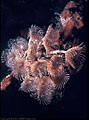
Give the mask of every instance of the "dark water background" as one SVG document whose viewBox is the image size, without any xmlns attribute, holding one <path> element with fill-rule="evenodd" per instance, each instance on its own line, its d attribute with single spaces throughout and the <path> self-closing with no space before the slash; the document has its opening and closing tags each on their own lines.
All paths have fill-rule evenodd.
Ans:
<svg viewBox="0 0 89 120">
<path fill-rule="evenodd" d="M 86 118 L 88 114 L 87 112 L 88 108 L 88 66 L 87 68 L 88 63 L 87 60 L 83 68 L 79 73 L 74 76 L 73 75 L 67 84 L 64 91 L 64 97 L 60 100 L 54 103 L 49 104 L 51 105 L 45 106 L 41 105 L 32 98 L 30 98 L 29 94 L 24 92 L 18 91 L 19 86 L 20 86 L 19 82 L 15 79 L 13 79 L 11 84 L 6 90 L 6 91 L 1 92 L 1 117 L 12 117 L 10 118 L 17 117 L 26 117 L 45 118 Z M 50 22 L 53 16 L 54 11 L 58 8 L 59 11 L 62 11 L 64 7 L 69 0 L 12 0 L 2 0 L 1 3 L 1 51 L 5 49 L 7 46 L 8 40 L 11 38 L 15 38 L 20 35 L 20 31 L 23 30 L 27 29 L 31 24 L 35 24 L 46 29 Z M 88 41 L 87 21 L 87 8 L 86 6 L 83 13 L 85 26 L 84 27 L 81 31 L 80 34 L 81 41 Z M 4 65 L 1 65 L 1 79 L 3 78 L 10 73 Z M 81 0 L 84 4 L 83 0 Z"/>
</svg>

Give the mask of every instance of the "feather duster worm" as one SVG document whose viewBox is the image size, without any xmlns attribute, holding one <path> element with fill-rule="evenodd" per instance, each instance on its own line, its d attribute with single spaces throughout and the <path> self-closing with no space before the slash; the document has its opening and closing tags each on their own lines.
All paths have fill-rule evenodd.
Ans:
<svg viewBox="0 0 89 120">
<path fill-rule="evenodd" d="M 84 55 L 86 48 L 84 44 L 83 46 L 82 42 L 80 45 L 73 47 L 67 50 L 65 54 L 65 59 L 66 61 L 72 68 L 77 70 L 78 72 L 80 70 L 83 65 L 83 64 L 85 60 L 85 53 Z"/>
<path fill-rule="evenodd" d="M 38 57 L 42 56 L 41 55 L 41 52 L 38 52 L 39 45 L 40 46 L 41 46 L 43 34 L 43 32 L 39 27 L 35 26 L 32 25 L 30 29 L 29 28 L 28 36 L 29 40 L 27 52 L 26 50 L 25 54 L 27 54 L 27 55 L 26 59 L 30 61 L 29 62 L 33 63 L 37 58 Z M 38 53 L 38 54 L 37 55 L 37 53 Z M 39 55 L 39 53 L 40 53 L 40 54 Z"/>
<path fill-rule="evenodd" d="M 61 55 L 53 55 L 50 60 L 48 64 L 47 63 L 48 72 L 50 73 L 51 77 L 53 80 L 56 86 L 56 88 L 60 88 L 59 89 L 63 88 L 63 87 L 68 80 L 69 79 L 69 75 L 64 68 L 65 64 L 65 62 L 63 60 L 63 56 Z"/>
<path fill-rule="evenodd" d="M 78 42 L 74 42 L 80 39 L 78 38 L 75 39 L 75 34 L 73 33 L 73 29 L 76 28 L 77 30 L 83 27 L 83 22 L 79 14 L 76 10 L 75 8 L 77 8 L 78 7 L 76 3 L 72 1 L 70 1 L 65 7 L 63 11 L 59 16 L 59 21 L 61 25 L 59 27 L 55 22 L 56 26 L 54 27 L 53 28 L 52 24 L 48 26 L 48 28 L 44 36 L 44 33 L 42 29 L 36 26 L 32 25 L 28 32 L 27 39 L 29 39 L 29 41 L 21 37 L 19 37 L 15 40 L 10 40 L 9 44 L 9 48 L 2 52 L 2 56 L 1 59 L 4 64 L 5 61 L 6 66 L 11 70 L 11 74 L 7 76 L 1 82 L 1 90 L 5 90 L 7 86 L 11 83 L 11 78 L 14 77 L 19 80 L 22 80 L 20 90 L 27 92 L 33 97 L 42 103 L 46 104 L 50 103 L 57 90 L 62 90 L 68 81 L 71 75 L 71 69 L 68 68 L 70 67 L 73 69 L 78 72 L 82 67 L 85 60 L 85 45 L 80 42 L 82 41 L 78 41 L 82 44 L 77 44 Z M 74 9 L 75 10 L 73 12 L 72 9 Z M 67 41 L 69 40 L 70 42 Z"/>
<path fill-rule="evenodd" d="M 50 26 L 49 24 L 49 26 L 45 35 L 43 39 L 43 43 L 47 53 L 48 55 L 49 52 L 58 48 L 60 40 L 59 42 L 59 40 L 60 32 L 59 34 L 59 29 L 54 28 L 56 29 L 54 29 L 51 24 Z"/>
</svg>

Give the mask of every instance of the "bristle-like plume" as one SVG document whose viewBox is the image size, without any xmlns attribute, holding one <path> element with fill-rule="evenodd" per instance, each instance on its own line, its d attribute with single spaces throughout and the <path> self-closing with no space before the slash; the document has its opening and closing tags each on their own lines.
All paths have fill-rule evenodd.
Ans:
<svg viewBox="0 0 89 120">
<path fill-rule="evenodd" d="M 63 63 L 63 59 L 62 56 L 57 55 L 53 55 L 55 56 L 52 56 L 51 60 L 47 63 L 47 67 L 48 71 L 49 72 L 51 76 L 56 77 L 54 76 L 58 76 L 59 72 L 61 71 L 63 67 L 62 68 Z"/>
<path fill-rule="evenodd" d="M 14 39 L 8 42 L 10 43 L 7 44 L 11 45 L 8 47 L 10 48 L 4 51 L 3 52 L 2 57 L 2 61 L 5 61 L 6 66 L 10 68 L 14 74 L 17 79 L 18 74 L 20 74 L 23 68 L 24 71 L 23 66 L 24 68 L 24 58 L 23 57 L 25 52 L 27 48 L 27 41 L 25 39 L 18 37 L 16 40 Z"/>
<path fill-rule="evenodd" d="M 47 53 L 50 51 L 55 50 L 53 49 L 58 49 L 54 46 L 59 46 L 59 35 L 60 37 L 59 30 L 58 29 L 54 29 L 51 24 L 50 26 L 49 24 L 49 26 L 45 35 L 43 39 L 43 44 L 45 48 Z"/>
<path fill-rule="evenodd" d="M 33 24 L 29 30 L 28 35 L 28 39 L 29 37 L 32 41 L 37 42 L 41 41 L 43 37 L 43 30 L 37 26 L 34 25 Z"/>
<path fill-rule="evenodd" d="M 33 97 L 39 101 L 40 101 L 40 103 L 46 104 L 50 103 L 55 89 L 55 85 L 53 81 L 51 80 L 52 79 L 46 76 L 45 76 L 41 78 L 37 77 L 33 78 L 35 77 L 30 77 L 26 80 L 23 81 L 21 85 L 20 90 L 22 90 L 26 92 L 29 92 L 32 97 Z"/>
<path fill-rule="evenodd" d="M 55 55 L 53 56 L 52 57 L 50 62 L 49 60 L 49 64 L 48 62 L 47 67 L 48 71 L 52 78 L 56 86 L 56 88 L 62 89 L 69 79 L 69 73 L 68 75 L 64 68 L 64 63 L 63 56 L 61 55 Z"/>
<path fill-rule="evenodd" d="M 80 67 L 81 66 L 82 66 L 85 60 L 85 55 L 86 49 L 85 44 L 84 46 L 82 42 L 80 45 L 73 47 L 67 50 L 65 54 L 65 59 L 68 64 L 74 69 L 78 70 Z"/>
<path fill-rule="evenodd" d="M 50 103 L 52 99 L 54 91 L 55 91 L 55 84 L 50 77 L 45 76 L 41 78 L 42 82 L 42 83 L 40 87 L 39 95 L 39 99 L 42 104 L 46 104 L 46 105 Z"/>
<path fill-rule="evenodd" d="M 47 61 L 45 60 L 41 60 L 34 62 L 34 65 L 33 63 L 31 67 L 32 75 L 42 77 L 42 76 L 46 76 L 48 72 L 47 71 Z"/>
</svg>

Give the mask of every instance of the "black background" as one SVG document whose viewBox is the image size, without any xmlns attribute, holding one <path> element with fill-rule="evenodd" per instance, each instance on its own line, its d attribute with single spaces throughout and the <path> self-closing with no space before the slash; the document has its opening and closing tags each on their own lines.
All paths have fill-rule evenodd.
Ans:
<svg viewBox="0 0 89 120">
<path fill-rule="evenodd" d="M 17 117 L 23 117 L 48 118 L 86 118 L 88 114 L 87 112 L 88 106 L 88 70 L 87 63 L 87 59 L 86 62 L 82 70 L 74 76 L 73 75 L 67 84 L 64 91 L 64 95 L 62 99 L 56 101 L 47 106 L 40 105 L 37 101 L 30 97 L 28 93 L 23 93 L 25 92 L 18 91 L 19 86 L 20 86 L 19 82 L 15 79 L 13 79 L 11 84 L 6 90 L 1 92 L 1 117 L 12 117 L 10 118 Z M 2 0 L 1 3 L 1 51 L 5 49 L 7 46 L 8 40 L 11 38 L 15 38 L 20 35 L 20 31 L 23 30 L 27 29 L 31 24 L 35 24 L 41 27 L 46 29 L 47 27 L 50 23 L 53 16 L 53 14 L 56 9 L 60 11 L 64 9 L 65 4 L 70 0 L 12 0 Z M 87 7 L 85 7 L 83 14 L 85 26 L 82 29 L 80 35 L 81 40 L 86 42 L 88 40 L 87 33 Z M 10 71 L 8 71 L 6 67 L 2 64 L 1 67 L 1 79 L 8 75 Z M 84 3 L 86 3 L 82 0 L 80 0 Z"/>
</svg>

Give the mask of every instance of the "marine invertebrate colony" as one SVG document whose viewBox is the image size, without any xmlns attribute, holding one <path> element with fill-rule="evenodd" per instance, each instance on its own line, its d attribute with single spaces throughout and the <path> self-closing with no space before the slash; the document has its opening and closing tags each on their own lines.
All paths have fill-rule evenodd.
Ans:
<svg viewBox="0 0 89 120">
<path fill-rule="evenodd" d="M 33 24 L 29 30 L 28 35 L 29 42 L 25 38 L 19 37 L 18 38 L 14 40 L 10 40 L 9 44 L 9 48 L 2 52 L 2 62 L 5 62 L 6 66 L 12 71 L 10 75 L 6 76 L 7 77 L 3 79 L 1 83 L 1 90 L 5 90 L 8 85 L 10 84 L 12 77 L 14 77 L 19 80 L 23 80 L 22 81 L 20 89 L 26 92 L 29 92 L 30 95 L 38 100 L 47 104 L 51 102 L 53 95 L 54 94 L 56 90 L 61 90 L 65 86 L 69 79 L 71 74 L 74 71 L 78 72 L 82 67 L 85 60 L 85 46 L 83 42 L 82 44 L 77 35 L 76 37 L 73 31 L 75 27 L 76 31 L 77 30 L 82 28 L 84 25 L 80 15 L 76 10 L 77 6 L 78 7 L 77 3 L 70 1 L 65 7 L 62 13 L 58 16 L 60 18 L 59 19 L 58 23 L 55 23 L 55 27 L 54 28 L 52 24 L 48 26 L 48 28 L 44 36 L 44 31 L 40 28 L 34 25 Z M 72 9 L 74 10 L 76 11 L 72 11 Z M 60 25 L 57 24 L 60 23 Z"/>
</svg>

